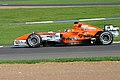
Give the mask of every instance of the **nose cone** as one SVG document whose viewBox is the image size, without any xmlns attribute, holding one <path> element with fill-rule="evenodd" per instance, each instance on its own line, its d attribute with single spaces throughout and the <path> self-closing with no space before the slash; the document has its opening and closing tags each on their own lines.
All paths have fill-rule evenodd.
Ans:
<svg viewBox="0 0 120 80">
<path fill-rule="evenodd" d="M 17 38 L 15 39 L 17 40 L 27 40 L 27 39 L 30 34 L 27 34 L 22 36 Z"/>
</svg>

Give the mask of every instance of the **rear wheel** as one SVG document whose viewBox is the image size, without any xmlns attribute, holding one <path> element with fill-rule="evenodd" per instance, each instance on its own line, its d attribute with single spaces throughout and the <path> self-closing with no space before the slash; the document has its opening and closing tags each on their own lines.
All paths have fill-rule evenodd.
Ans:
<svg viewBox="0 0 120 80">
<path fill-rule="evenodd" d="M 101 32 L 97 41 L 97 44 L 108 45 L 110 45 L 113 41 L 113 36 L 111 32 L 105 31 L 106 32 Z"/>
<path fill-rule="evenodd" d="M 41 37 L 37 34 L 34 33 L 34 34 L 29 35 L 28 39 L 27 40 L 27 44 L 30 45 L 28 46 L 33 48 L 40 47 L 40 45 L 42 41 Z"/>
</svg>

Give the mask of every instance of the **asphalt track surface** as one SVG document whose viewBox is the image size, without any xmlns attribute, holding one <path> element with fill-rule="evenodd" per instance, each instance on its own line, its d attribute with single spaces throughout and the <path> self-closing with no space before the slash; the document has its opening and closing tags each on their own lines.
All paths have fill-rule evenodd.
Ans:
<svg viewBox="0 0 120 80">
<path fill-rule="evenodd" d="M 45 47 L 35 48 L 31 48 L 15 47 L 6 47 L 8 46 L 1 48 L 0 49 L 0 60 L 28 60 L 43 59 L 61 58 L 76 58 L 91 57 L 95 57 L 110 56 L 120 56 L 120 43 L 115 43 L 117 44 L 105 45 L 91 45 L 87 46 L 83 45 L 75 46 L 65 46 L 49 47 Z"/>
<path fill-rule="evenodd" d="M 0 60 L 29 60 L 44 59 L 61 58 L 77 58 L 90 57 L 94 57 L 111 56 L 120 56 L 120 43 L 115 43 L 117 44 L 105 45 L 100 45 L 84 46 L 83 45 L 77 46 L 63 46 L 51 47 L 47 47 L 33 48 L 29 48 L 17 47 L 13 47 L 7 46 L 0 48 Z M 39 5 L 41 4 L 35 5 L 15 5 L 1 4 L 0 6 L 101 6 L 105 5 L 107 6 L 116 5 L 120 5 L 120 3 L 99 3 L 101 4 L 97 3 L 99 4 L 56 4 L 58 5 L 54 4 L 43 4 Z"/>
</svg>

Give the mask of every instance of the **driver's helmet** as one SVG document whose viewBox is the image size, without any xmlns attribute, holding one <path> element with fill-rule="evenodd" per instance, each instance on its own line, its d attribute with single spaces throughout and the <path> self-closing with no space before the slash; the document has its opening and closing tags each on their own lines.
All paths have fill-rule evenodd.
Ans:
<svg viewBox="0 0 120 80">
<path fill-rule="evenodd" d="M 66 32 L 70 32 L 70 30 L 71 29 L 67 28 L 63 31 Z"/>
</svg>

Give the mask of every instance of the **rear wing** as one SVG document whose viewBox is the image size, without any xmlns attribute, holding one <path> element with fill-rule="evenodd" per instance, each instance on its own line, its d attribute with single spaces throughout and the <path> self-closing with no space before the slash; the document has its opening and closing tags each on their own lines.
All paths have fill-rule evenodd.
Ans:
<svg viewBox="0 0 120 80">
<path fill-rule="evenodd" d="M 107 25 L 104 25 L 104 31 L 108 31 L 112 33 L 113 35 L 113 37 L 118 37 L 119 35 L 119 27 L 111 25 L 111 24 Z"/>
</svg>

